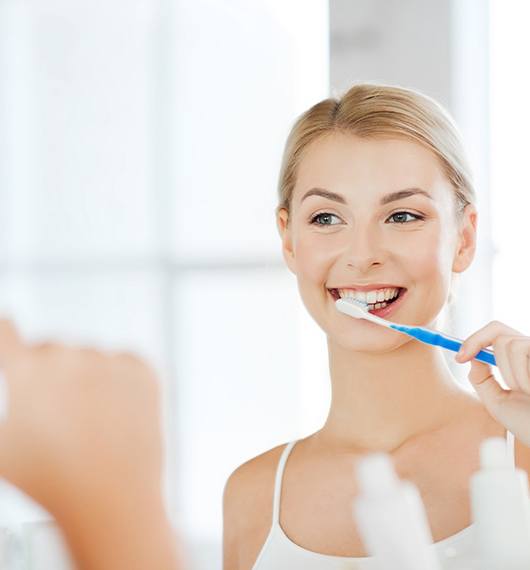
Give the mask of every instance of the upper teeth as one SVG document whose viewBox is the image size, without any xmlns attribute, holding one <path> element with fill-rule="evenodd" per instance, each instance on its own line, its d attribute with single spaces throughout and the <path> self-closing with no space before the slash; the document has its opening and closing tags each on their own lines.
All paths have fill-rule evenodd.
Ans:
<svg viewBox="0 0 530 570">
<path fill-rule="evenodd" d="M 400 288 L 387 288 L 365 292 L 348 289 L 339 289 L 337 290 L 341 298 L 348 297 L 356 299 L 368 304 L 373 304 L 391 299 L 397 296 Z"/>
</svg>

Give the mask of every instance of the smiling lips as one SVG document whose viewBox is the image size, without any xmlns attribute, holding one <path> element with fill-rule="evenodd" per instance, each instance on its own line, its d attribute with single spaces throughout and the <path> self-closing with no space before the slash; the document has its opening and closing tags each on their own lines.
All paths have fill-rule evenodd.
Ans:
<svg viewBox="0 0 530 570">
<path fill-rule="evenodd" d="M 384 303 L 394 300 L 406 289 L 402 287 L 390 285 L 384 285 L 386 286 L 341 287 L 328 289 L 328 290 L 335 300 L 342 298 L 352 298 L 368 305 L 375 305 L 378 303 Z"/>
</svg>

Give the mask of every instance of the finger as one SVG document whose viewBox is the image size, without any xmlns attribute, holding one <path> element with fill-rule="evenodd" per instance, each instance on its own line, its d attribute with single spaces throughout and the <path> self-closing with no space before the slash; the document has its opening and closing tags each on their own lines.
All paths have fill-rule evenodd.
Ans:
<svg viewBox="0 0 530 570">
<path fill-rule="evenodd" d="M 501 335 L 516 336 L 524 336 L 522 333 L 498 321 L 492 321 L 468 337 L 463 343 L 459 352 L 462 352 L 468 356 L 477 354 L 481 349 L 492 345 L 497 338 Z"/>
<path fill-rule="evenodd" d="M 517 337 L 505 335 L 500 335 L 493 343 L 496 362 L 502 378 L 510 389 L 519 390 L 521 389 L 516 379 L 512 365 L 512 357 L 509 351 L 510 344 L 514 339 L 522 337 Z"/>
<path fill-rule="evenodd" d="M 530 340 L 526 338 L 521 339 L 513 339 L 508 346 L 509 357 L 512 367 L 513 374 L 520 390 L 530 394 L 530 375 L 528 370 L 530 351 Z"/>
<path fill-rule="evenodd" d="M 471 367 L 468 377 L 473 387 L 489 412 L 494 418 L 499 419 L 499 411 L 503 401 L 510 392 L 500 386 L 493 373 L 491 366 L 480 361 L 474 360 L 470 361 Z"/>
<path fill-rule="evenodd" d="M 24 346 L 21 338 L 15 326 L 10 319 L 0 318 L 0 367 L 16 353 L 22 351 Z"/>
</svg>

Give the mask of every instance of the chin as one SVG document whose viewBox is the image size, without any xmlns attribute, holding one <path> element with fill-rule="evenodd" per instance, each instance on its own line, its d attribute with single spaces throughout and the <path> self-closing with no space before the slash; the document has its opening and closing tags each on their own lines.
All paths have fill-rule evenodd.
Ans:
<svg viewBox="0 0 530 570">
<path fill-rule="evenodd" d="M 413 339 L 401 333 L 366 321 L 366 322 L 374 327 L 369 331 L 363 332 L 362 336 L 351 331 L 345 331 L 341 333 L 326 331 L 327 335 L 328 345 L 335 345 L 346 351 L 377 354 L 391 351 L 400 347 Z"/>
</svg>

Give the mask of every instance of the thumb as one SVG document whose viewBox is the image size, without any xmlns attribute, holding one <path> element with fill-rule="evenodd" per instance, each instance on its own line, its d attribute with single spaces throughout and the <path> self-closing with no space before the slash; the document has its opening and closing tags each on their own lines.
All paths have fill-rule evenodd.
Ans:
<svg viewBox="0 0 530 570">
<path fill-rule="evenodd" d="M 470 382 L 487 409 L 489 413 L 495 417 L 498 417 L 498 413 L 501 401 L 509 391 L 503 388 L 498 382 L 494 375 L 492 367 L 488 364 L 471 358 L 470 363 L 471 367 L 468 376 Z"/>
</svg>

